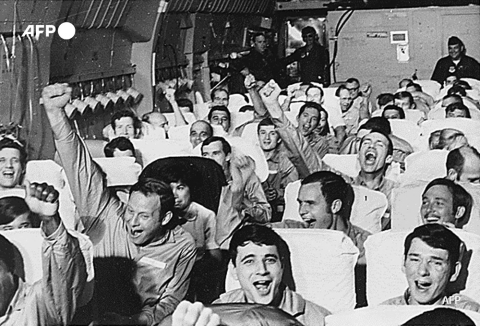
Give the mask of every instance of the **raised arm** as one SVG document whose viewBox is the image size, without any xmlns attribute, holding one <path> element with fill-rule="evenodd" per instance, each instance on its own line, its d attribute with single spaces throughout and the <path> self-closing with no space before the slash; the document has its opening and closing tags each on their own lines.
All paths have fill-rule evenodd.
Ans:
<svg viewBox="0 0 480 326">
<path fill-rule="evenodd" d="M 179 108 L 177 102 L 176 102 L 174 93 L 175 93 L 174 89 L 168 88 L 167 90 L 166 88 L 165 96 L 171 105 L 174 113 L 175 119 L 175 126 L 179 126 L 188 125 L 188 124 L 183 115 L 183 114 Z"/>
<path fill-rule="evenodd" d="M 244 84 L 252 100 L 254 109 L 258 115 L 264 117 L 267 115 L 267 111 L 261 98 L 258 92 L 256 81 L 254 75 L 250 74 L 249 74 L 245 76 Z"/>
<path fill-rule="evenodd" d="M 89 228 L 93 227 L 98 224 L 98 219 L 111 215 L 112 210 L 121 210 L 121 205 L 118 199 L 111 197 L 106 187 L 102 173 L 100 169 L 91 157 L 85 145 L 77 134 L 72 129 L 64 111 L 64 107 L 70 99 L 71 89 L 67 84 L 55 84 L 45 87 L 42 94 L 45 110 L 55 137 L 55 144 L 72 191 L 75 203 L 86 229 L 88 234 Z"/>
<path fill-rule="evenodd" d="M 43 276 L 42 280 L 32 286 L 36 300 L 37 319 L 38 324 L 53 325 L 66 325 L 70 323 L 74 315 L 85 286 L 87 278 L 86 264 L 77 239 L 67 232 L 58 213 L 58 193 L 53 187 L 46 184 L 27 184 L 25 200 L 31 211 L 39 216 L 42 222 L 41 227 L 45 238 L 42 253 Z"/>
</svg>

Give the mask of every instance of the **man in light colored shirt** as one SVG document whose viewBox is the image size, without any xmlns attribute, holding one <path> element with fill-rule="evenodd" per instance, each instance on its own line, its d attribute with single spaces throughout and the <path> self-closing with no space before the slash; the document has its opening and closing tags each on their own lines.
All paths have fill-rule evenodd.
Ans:
<svg viewBox="0 0 480 326">
<path fill-rule="evenodd" d="M 476 302 L 465 296 L 457 293 L 450 293 L 448 287 L 449 283 L 456 281 L 460 273 L 461 267 L 461 255 L 463 244 L 461 240 L 454 233 L 444 226 L 439 224 L 426 224 L 416 228 L 407 236 L 404 246 L 404 262 L 403 267 L 408 283 L 408 287 L 403 296 L 392 298 L 381 304 L 386 305 L 440 305 L 476 311 L 480 311 L 480 305 Z"/>
<path fill-rule="evenodd" d="M 283 282 L 283 275 L 288 253 L 288 247 L 284 240 L 274 231 L 268 227 L 252 224 L 243 227 L 235 232 L 230 244 L 229 253 L 234 267 L 233 272 L 234 278 L 239 281 L 241 288 L 224 293 L 213 303 L 255 303 L 275 306 L 290 314 L 306 326 L 319 326 L 324 325 L 324 318 L 331 313 L 324 308 L 317 305 L 305 299 L 297 293 L 288 288 Z"/>
<path fill-rule="evenodd" d="M 86 284 L 87 276 L 85 261 L 77 239 L 68 233 L 58 214 L 58 193 L 53 187 L 43 184 L 32 183 L 26 187 L 26 196 L 25 200 L 31 212 L 37 214 L 42 221 L 43 248 L 43 278 L 32 285 L 25 283 L 15 272 L 15 247 L 4 236 L 0 235 L 0 324 L 8 326 L 27 325 L 66 325 L 71 322 Z"/>
<path fill-rule="evenodd" d="M 56 84 L 45 87 L 42 94 L 46 113 L 55 137 L 55 144 L 67 176 L 75 202 L 85 228 L 84 232 L 93 240 L 96 268 L 96 289 L 95 310 L 100 314 L 92 319 L 101 319 L 102 323 L 151 325 L 159 322 L 174 310 L 176 306 L 184 297 L 189 285 L 189 275 L 195 261 L 196 250 L 192 237 L 178 225 L 176 216 L 172 213 L 174 208 L 174 196 L 169 185 L 154 179 L 142 179 L 132 186 L 127 204 L 122 203 L 117 197 L 111 194 L 104 183 L 103 174 L 76 133 L 72 130 L 63 108 L 70 101 L 71 89 L 65 84 Z M 104 316 L 100 315 L 105 312 L 109 313 Z"/>
</svg>

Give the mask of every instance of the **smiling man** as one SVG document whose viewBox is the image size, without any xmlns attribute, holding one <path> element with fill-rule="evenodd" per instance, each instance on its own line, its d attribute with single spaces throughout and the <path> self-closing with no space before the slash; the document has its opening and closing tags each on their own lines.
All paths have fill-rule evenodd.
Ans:
<svg viewBox="0 0 480 326">
<path fill-rule="evenodd" d="M 442 305 L 456 308 L 476 311 L 480 311 L 480 305 L 466 296 L 456 293 L 451 293 L 448 288 L 449 283 L 457 281 L 461 268 L 461 255 L 463 244 L 461 240 L 451 231 L 447 228 L 438 224 L 428 224 L 418 227 L 406 237 L 404 245 L 404 262 L 403 267 L 408 283 L 408 287 L 403 296 L 390 299 L 383 303 L 383 305 Z"/>
<path fill-rule="evenodd" d="M 457 36 L 451 36 L 448 41 L 448 51 L 449 55 L 438 60 L 433 73 L 431 79 L 443 84 L 446 79 L 451 75 L 455 75 L 458 79 L 463 78 L 471 78 L 480 79 L 480 65 L 476 59 L 466 55 L 466 49 L 464 44 Z"/>
<path fill-rule="evenodd" d="M 213 303 L 255 303 L 275 306 L 290 314 L 306 326 L 324 326 L 324 318 L 331 313 L 327 310 L 305 299 L 287 287 L 283 282 L 283 277 L 288 251 L 287 244 L 279 235 L 268 227 L 257 225 L 247 225 L 235 232 L 230 243 L 229 253 L 234 267 L 234 278 L 239 281 L 241 288 L 224 293 Z"/>
<path fill-rule="evenodd" d="M 473 204 L 473 200 L 470 194 L 461 186 L 448 179 L 438 178 L 430 182 L 426 187 L 422 196 L 421 215 L 424 223 L 438 223 L 460 228 L 468 222 Z"/>
<path fill-rule="evenodd" d="M 88 235 L 94 243 L 94 250 L 96 269 L 96 292 L 95 309 L 100 315 L 92 317 L 100 320 L 100 324 L 130 325 L 150 325 L 159 323 L 164 317 L 170 314 L 184 297 L 189 285 L 189 276 L 195 260 L 196 252 L 193 237 L 176 224 L 177 220 L 173 213 L 175 199 L 169 184 L 153 179 L 142 179 L 132 186 L 127 204 L 122 203 L 116 196 L 111 194 L 104 183 L 103 174 L 76 133 L 72 130 L 63 108 L 70 101 L 71 89 L 65 84 L 55 84 L 44 88 L 43 93 L 44 107 L 55 137 L 55 144 L 65 170 L 79 214 L 85 227 L 84 233 Z M 130 283 L 133 288 L 128 293 L 122 292 Z M 105 312 L 109 313 L 104 316 L 100 316 Z"/>
<path fill-rule="evenodd" d="M 7 138 L 0 139 L 0 190 L 13 188 L 17 187 L 21 184 L 21 180 L 24 174 L 27 160 L 27 155 L 23 145 L 18 140 Z"/>
</svg>

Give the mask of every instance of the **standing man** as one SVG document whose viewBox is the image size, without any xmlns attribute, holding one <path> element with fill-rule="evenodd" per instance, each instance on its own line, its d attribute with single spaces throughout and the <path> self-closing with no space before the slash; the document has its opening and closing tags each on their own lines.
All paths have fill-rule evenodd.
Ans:
<svg viewBox="0 0 480 326">
<path fill-rule="evenodd" d="M 97 274 L 95 310 L 100 313 L 107 312 L 106 316 L 94 316 L 94 319 L 102 318 L 101 323 L 121 325 L 150 325 L 157 324 L 173 311 L 180 301 L 185 297 L 189 284 L 189 276 L 195 261 L 196 251 L 193 238 L 177 224 L 177 218 L 173 213 L 175 200 L 170 185 L 154 179 L 142 179 L 132 186 L 127 204 L 122 203 L 116 196 L 112 195 L 104 183 L 103 173 L 94 161 L 78 135 L 73 131 L 65 114 L 64 107 L 70 99 L 71 88 L 64 84 L 56 84 L 45 87 L 42 94 L 45 108 L 55 139 L 55 144 L 67 176 L 75 202 L 87 234 L 94 243 L 94 255 L 97 268 Z M 121 292 L 132 285 L 131 293 Z"/>
<path fill-rule="evenodd" d="M 433 73 L 431 79 L 436 81 L 443 85 L 443 84 L 449 76 L 454 75 L 459 79 L 464 78 L 472 78 L 480 80 L 480 65 L 478 61 L 471 57 L 466 55 L 466 49 L 463 42 L 457 36 L 451 36 L 448 41 L 448 51 L 449 55 L 438 60 Z"/>
<path fill-rule="evenodd" d="M 328 63 L 328 57 L 326 48 L 319 43 L 319 37 L 315 29 L 311 26 L 307 26 L 302 29 L 302 39 L 307 44 L 299 48 L 291 55 L 287 57 L 283 60 L 284 65 L 287 65 L 293 62 L 297 61 L 299 65 L 300 77 L 301 82 L 305 83 L 316 82 L 325 83 L 326 79 L 325 76 Z"/>
<path fill-rule="evenodd" d="M 268 48 L 267 40 L 263 33 L 255 33 L 252 38 L 253 42 L 253 46 L 251 49 L 249 54 L 245 56 L 242 60 L 243 69 L 247 69 L 249 70 L 244 72 L 246 76 L 249 73 L 253 74 L 258 81 L 268 82 L 271 78 L 277 80 L 279 68 L 278 67 L 278 63 L 276 58 L 271 52 Z"/>
</svg>

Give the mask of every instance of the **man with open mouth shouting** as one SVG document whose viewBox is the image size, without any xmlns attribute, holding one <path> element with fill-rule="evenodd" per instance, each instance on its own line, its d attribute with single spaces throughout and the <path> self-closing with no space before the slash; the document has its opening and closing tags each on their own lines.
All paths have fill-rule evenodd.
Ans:
<svg viewBox="0 0 480 326">
<path fill-rule="evenodd" d="M 290 314 L 303 324 L 307 326 L 324 326 L 324 317 L 330 314 L 326 309 L 304 299 L 298 294 L 286 287 L 282 281 L 288 250 L 286 243 L 275 231 L 267 227 L 253 224 L 245 226 L 234 233 L 230 245 L 229 251 L 234 267 L 234 277 L 239 281 L 241 288 L 230 291 L 222 295 L 213 303 L 255 303 L 275 306 Z"/>
<path fill-rule="evenodd" d="M 463 243 L 454 233 L 444 226 L 439 224 L 426 224 L 418 227 L 406 237 L 404 248 L 404 262 L 403 269 L 406 275 L 408 283 L 408 287 L 403 296 L 390 299 L 382 304 L 387 305 L 442 305 L 449 306 L 461 309 L 466 309 L 476 311 L 480 311 L 480 304 L 463 295 L 449 291 L 449 283 L 457 281 L 461 268 L 461 254 Z"/>
</svg>

